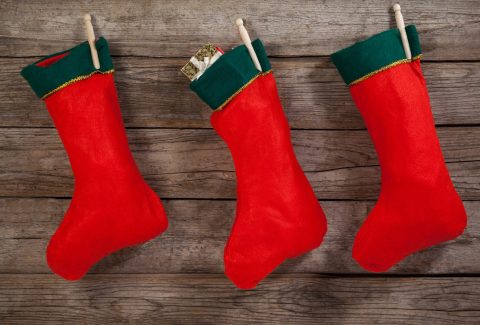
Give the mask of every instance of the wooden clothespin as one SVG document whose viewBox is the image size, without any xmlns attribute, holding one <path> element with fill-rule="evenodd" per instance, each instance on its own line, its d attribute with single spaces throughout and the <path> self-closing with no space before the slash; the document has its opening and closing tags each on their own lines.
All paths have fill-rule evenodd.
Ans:
<svg viewBox="0 0 480 325">
<path fill-rule="evenodd" d="M 257 70 L 262 71 L 262 69 L 259 61 L 251 43 L 251 40 L 247 31 L 245 27 L 244 28 L 244 23 L 242 19 L 240 18 L 236 20 L 236 24 L 238 27 L 241 39 L 246 47 Z"/>
<path fill-rule="evenodd" d="M 93 64 L 95 68 L 96 69 L 100 69 L 100 64 L 99 60 L 98 53 L 95 46 L 95 36 L 93 28 L 91 21 L 91 15 L 89 14 L 85 14 L 84 16 L 84 20 L 87 37 L 87 38 L 90 48 L 92 59 Z"/>
<path fill-rule="evenodd" d="M 401 12 L 401 8 L 399 4 L 395 4 L 393 7 L 394 13 L 395 11 L 395 17 L 398 30 L 399 29 L 401 37 L 402 43 L 406 56 L 407 60 L 411 60 L 412 58 L 411 52 L 406 33 L 405 28 L 404 20 Z"/>
</svg>

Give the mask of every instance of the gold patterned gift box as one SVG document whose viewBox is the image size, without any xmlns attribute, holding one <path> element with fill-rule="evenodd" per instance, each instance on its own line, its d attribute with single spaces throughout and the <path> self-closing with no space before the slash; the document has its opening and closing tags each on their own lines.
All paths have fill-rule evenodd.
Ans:
<svg viewBox="0 0 480 325">
<path fill-rule="evenodd" d="M 195 55 L 190 59 L 188 63 L 183 66 L 181 70 L 184 75 L 191 81 L 199 78 L 207 68 L 211 66 L 223 53 L 221 50 L 210 43 L 207 43 L 197 51 Z"/>
</svg>

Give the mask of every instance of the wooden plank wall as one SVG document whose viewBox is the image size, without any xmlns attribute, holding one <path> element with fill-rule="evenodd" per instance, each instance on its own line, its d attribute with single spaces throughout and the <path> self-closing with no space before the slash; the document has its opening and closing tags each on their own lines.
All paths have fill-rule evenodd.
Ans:
<svg viewBox="0 0 480 325">
<path fill-rule="evenodd" d="M 328 55 L 334 51 L 394 25 L 390 1 L 234 1 L 218 0 L 214 2 L 178 0 L 99 1 L 7 0 L 0 2 L 0 324 L 90 324 L 123 323 L 154 324 L 375 324 L 480 324 L 480 5 L 477 0 L 401 1 L 406 22 L 417 24 L 424 52 L 423 67 L 429 90 L 440 141 L 453 181 L 469 213 L 469 227 L 459 239 L 415 254 L 385 274 L 368 274 L 351 259 L 352 239 L 379 194 L 380 174 L 377 158 L 363 122 Z M 188 57 L 208 40 L 227 49 L 239 43 L 234 22 L 237 17 L 243 17 L 252 36 L 261 37 L 271 58 L 285 110 L 291 126 L 293 142 L 298 158 L 327 214 L 330 229 L 322 247 L 302 257 L 286 262 L 254 291 L 239 291 L 223 275 L 222 255 L 235 210 L 235 173 L 228 150 L 209 125 L 210 110 L 188 89 L 188 83 L 178 70 Z M 116 83 L 132 152 L 146 180 L 163 199 L 170 219 L 170 229 L 162 236 L 143 245 L 118 252 L 97 264 L 86 278 L 77 282 L 66 282 L 50 273 L 44 258 L 45 247 L 68 206 L 72 192 L 73 179 L 66 154 L 46 110 L 19 74 L 20 68 L 44 54 L 59 51 L 83 41 L 82 13 L 92 12 L 96 32 L 109 40 L 116 72 Z"/>
</svg>

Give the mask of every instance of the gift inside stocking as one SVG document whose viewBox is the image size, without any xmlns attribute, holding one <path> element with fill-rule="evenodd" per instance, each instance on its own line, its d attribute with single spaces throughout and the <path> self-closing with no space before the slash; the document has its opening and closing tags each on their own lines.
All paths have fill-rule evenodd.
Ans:
<svg viewBox="0 0 480 325">
<path fill-rule="evenodd" d="M 113 68 L 105 39 L 101 38 L 96 44 L 101 64 L 101 70 L 95 70 L 92 64 L 88 44 L 84 43 L 66 52 L 53 55 L 25 68 L 22 73 L 39 97 L 43 98 L 59 134 L 69 158 L 75 179 L 75 183 L 72 201 L 60 226 L 51 239 L 47 249 L 47 262 L 53 271 L 68 280 L 75 280 L 81 278 L 91 266 L 107 255 L 124 247 L 138 244 L 153 238 L 163 232 L 167 226 L 167 220 L 160 200 L 145 182 L 140 173 L 130 152 L 119 106 L 113 79 Z"/>
<path fill-rule="evenodd" d="M 414 57 L 412 61 L 405 59 L 402 43 L 397 29 L 386 31 L 334 54 L 333 59 L 346 83 L 350 85 L 350 92 L 364 120 L 375 147 L 380 162 L 382 186 L 378 201 L 358 233 L 353 248 L 353 256 L 359 264 L 368 270 L 379 272 L 387 270 L 405 257 L 417 251 L 455 238 L 462 233 L 466 225 L 466 214 L 462 203 L 454 188 L 447 170 L 436 133 L 426 86 L 420 66 L 420 47 L 415 26 L 407 26 L 407 32 L 410 45 Z"/>
<path fill-rule="evenodd" d="M 227 144 L 233 157 L 237 179 L 237 205 L 236 216 L 232 230 L 224 251 L 225 273 L 238 287 L 245 289 L 252 288 L 287 258 L 293 258 L 319 246 L 326 230 L 326 220 L 318 201 L 296 158 L 290 138 L 290 130 L 280 102 L 275 82 L 266 54 L 260 41 L 256 40 L 252 43 L 262 64 L 263 72 L 256 70 L 245 46 L 240 46 L 222 56 L 196 81 L 191 84 L 192 89 L 215 110 L 211 117 L 211 124 Z"/>
</svg>

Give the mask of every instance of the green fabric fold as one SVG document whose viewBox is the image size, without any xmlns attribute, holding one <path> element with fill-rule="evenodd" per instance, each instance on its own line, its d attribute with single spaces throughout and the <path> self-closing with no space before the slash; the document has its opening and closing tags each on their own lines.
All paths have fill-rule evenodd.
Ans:
<svg viewBox="0 0 480 325">
<path fill-rule="evenodd" d="M 349 85 L 358 81 L 367 76 L 390 66 L 396 63 L 400 63 L 406 58 L 401 39 L 400 33 L 398 29 L 391 29 L 375 35 L 363 41 L 355 43 L 351 46 L 332 54 L 331 57 L 346 84 Z M 421 53 L 421 49 L 417 31 L 415 25 L 410 25 L 406 27 L 406 32 L 412 54 L 412 58 L 417 58 Z"/>
<path fill-rule="evenodd" d="M 225 53 L 210 67 L 201 75 L 199 79 L 191 82 L 190 87 L 198 96 L 214 110 L 223 106 L 244 87 L 254 79 L 264 72 L 271 70 L 270 64 L 262 42 L 257 38 L 252 45 L 262 68 L 262 73 L 256 69 L 245 45 L 239 46 L 230 51 Z"/>
<path fill-rule="evenodd" d="M 96 48 L 98 53 L 100 65 L 100 69 L 96 70 L 93 64 L 90 49 L 88 42 L 84 42 L 68 50 L 56 53 L 46 56 L 22 69 L 21 74 L 28 82 L 33 90 L 39 98 L 43 98 L 75 81 L 84 79 L 95 73 L 108 73 L 113 71 L 113 65 L 110 55 L 107 41 L 101 36 L 96 42 Z M 49 59 L 54 60 L 51 64 L 46 64 L 46 66 L 40 66 L 39 64 L 48 62 Z M 57 56 L 60 56 L 66 54 L 57 60 L 53 59 Z"/>
</svg>

